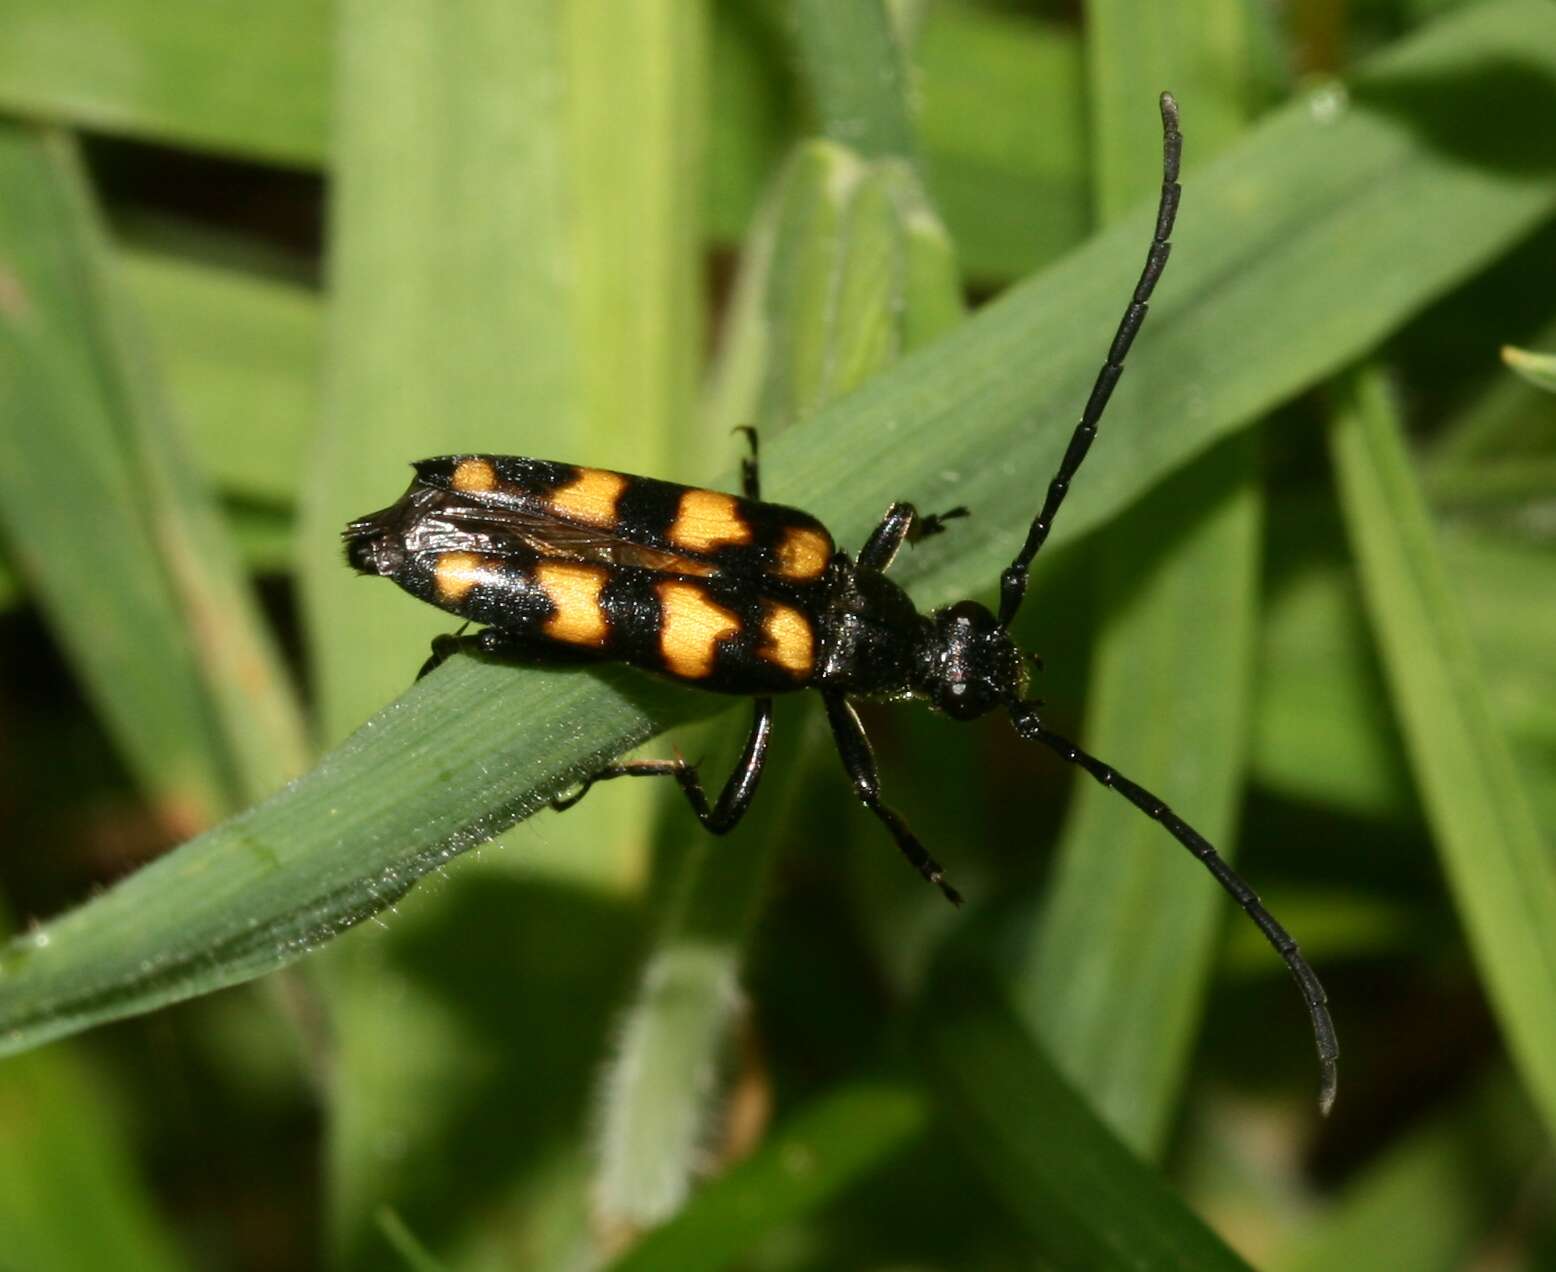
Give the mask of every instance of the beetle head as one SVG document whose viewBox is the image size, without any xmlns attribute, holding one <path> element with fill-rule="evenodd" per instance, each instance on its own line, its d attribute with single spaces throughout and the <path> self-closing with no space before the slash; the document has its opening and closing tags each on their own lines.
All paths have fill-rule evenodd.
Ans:
<svg viewBox="0 0 1556 1272">
<path fill-rule="evenodd" d="M 933 706 L 959 721 L 972 720 L 1001 706 L 1022 700 L 1029 684 L 1026 662 L 1012 638 L 986 607 L 974 601 L 963 601 L 933 612 L 921 659 L 922 691 Z"/>
</svg>

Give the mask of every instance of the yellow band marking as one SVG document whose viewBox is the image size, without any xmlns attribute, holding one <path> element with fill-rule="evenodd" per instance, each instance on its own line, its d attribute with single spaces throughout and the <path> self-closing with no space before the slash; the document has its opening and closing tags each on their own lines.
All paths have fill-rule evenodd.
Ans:
<svg viewBox="0 0 1556 1272">
<path fill-rule="evenodd" d="M 602 647 L 608 638 L 608 625 L 600 604 L 601 593 L 606 577 L 606 570 L 601 566 L 564 562 L 542 562 L 535 566 L 534 577 L 556 611 L 542 626 L 541 631 L 551 638 L 567 644 Z"/>
<path fill-rule="evenodd" d="M 581 470 L 576 480 L 553 491 L 549 497 L 549 506 L 552 512 L 563 520 L 605 529 L 614 529 L 617 523 L 617 502 L 629 483 L 625 476 L 610 471 L 586 468 Z"/>
<path fill-rule="evenodd" d="M 808 527 L 789 527 L 784 533 L 776 552 L 778 571 L 780 576 L 797 581 L 813 581 L 823 574 L 833 553 L 833 545 L 827 534 Z"/>
<path fill-rule="evenodd" d="M 661 602 L 660 648 L 667 672 L 684 679 L 704 679 L 713 672 L 717 641 L 738 634 L 741 625 L 737 615 L 709 600 L 702 586 L 688 582 L 668 580 L 655 584 L 655 590 Z"/>
<path fill-rule="evenodd" d="M 435 568 L 435 584 L 440 600 L 447 604 L 456 604 L 463 600 L 481 580 L 484 560 L 480 554 L 462 551 L 444 552 L 438 557 Z"/>
<path fill-rule="evenodd" d="M 762 625 L 763 642 L 756 648 L 759 657 L 784 669 L 800 680 L 808 677 L 814 666 L 814 636 L 810 622 L 798 609 L 778 602 L 768 601 L 764 603 Z"/>
<path fill-rule="evenodd" d="M 452 475 L 451 485 L 454 490 L 464 492 L 482 493 L 491 491 L 497 487 L 497 477 L 494 467 L 488 460 L 480 458 L 468 458 L 459 462 Z"/>
<path fill-rule="evenodd" d="M 685 491 L 681 498 L 675 518 L 669 529 L 668 536 L 672 544 L 687 551 L 706 552 L 723 545 L 749 543 L 752 530 L 741 515 L 735 498 L 723 493 L 693 488 Z"/>
</svg>

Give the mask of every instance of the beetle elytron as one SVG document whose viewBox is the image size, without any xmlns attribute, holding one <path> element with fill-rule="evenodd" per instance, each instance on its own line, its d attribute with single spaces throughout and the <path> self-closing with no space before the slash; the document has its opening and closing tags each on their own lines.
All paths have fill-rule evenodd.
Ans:
<svg viewBox="0 0 1556 1272">
<path fill-rule="evenodd" d="M 1163 93 L 1164 174 L 1155 230 L 1144 268 L 1080 419 L 1021 550 L 1000 578 L 999 614 L 966 600 L 923 616 L 885 573 L 904 544 L 938 533 L 965 508 L 924 517 L 909 503 L 893 503 L 855 559 L 838 550 L 824 525 L 804 512 L 761 501 L 754 432 L 743 468 L 743 498 L 610 471 L 510 456 L 464 455 L 421 460 L 408 491 L 391 507 L 350 523 L 344 533 L 348 562 L 361 573 L 387 576 L 414 595 L 485 628 L 470 636 L 440 636 L 425 671 L 459 649 L 531 661 L 580 656 L 624 661 L 702 689 L 754 697 L 754 719 L 736 769 L 711 807 L 694 767 L 681 760 L 640 760 L 608 765 L 556 808 L 570 807 L 597 780 L 627 776 L 673 776 L 704 827 L 718 835 L 735 826 L 751 803 L 766 758 L 773 693 L 819 689 L 840 755 L 860 801 L 882 822 L 912 865 L 952 901 L 961 900 L 936 862 L 897 813 L 882 802 L 874 754 L 850 700 L 922 700 L 962 722 L 1004 707 L 1021 739 L 1046 745 L 1161 823 L 1244 909 L 1291 968 L 1311 1017 L 1321 1066 L 1320 1107 L 1327 1111 L 1335 1096 L 1338 1047 L 1322 987 L 1290 936 L 1209 844 L 1158 798 L 1045 726 L 1028 692 L 1028 661 L 1007 632 L 1027 588 L 1029 569 L 1086 454 L 1166 262 L 1179 196 L 1180 137 L 1176 102 Z"/>
</svg>

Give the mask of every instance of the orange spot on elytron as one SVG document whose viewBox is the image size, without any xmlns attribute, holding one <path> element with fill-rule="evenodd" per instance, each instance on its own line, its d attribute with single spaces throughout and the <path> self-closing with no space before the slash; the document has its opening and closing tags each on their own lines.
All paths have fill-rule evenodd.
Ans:
<svg viewBox="0 0 1556 1272">
<path fill-rule="evenodd" d="M 447 604 L 455 604 L 463 600 L 480 581 L 484 562 L 481 555 L 473 552 L 455 551 L 440 554 L 435 567 L 435 585 L 440 599 Z"/>
<path fill-rule="evenodd" d="M 751 538 L 751 530 L 741 514 L 736 499 L 728 494 L 693 488 L 685 491 L 681 497 L 676 516 L 668 531 L 669 542 L 686 551 L 707 552 L 719 546 L 748 543 Z"/>
<path fill-rule="evenodd" d="M 808 677 L 814 665 L 814 636 L 810 622 L 803 613 L 793 607 L 775 601 L 766 601 L 764 605 L 762 624 L 763 641 L 757 648 L 758 655 L 764 660 L 781 667 L 799 679 Z"/>
<path fill-rule="evenodd" d="M 497 482 L 497 475 L 492 465 L 488 460 L 480 458 L 463 459 L 456 467 L 451 477 L 451 486 L 455 491 L 482 493 L 495 489 Z"/>
<path fill-rule="evenodd" d="M 823 574 L 833 554 L 834 544 L 825 533 L 809 527 L 791 527 L 786 529 L 776 551 L 778 573 L 783 577 L 797 581 L 813 581 Z"/>
<path fill-rule="evenodd" d="M 713 672 L 717 641 L 738 634 L 741 624 L 736 615 L 710 600 L 701 585 L 675 580 L 656 583 L 655 590 L 661 602 L 660 646 L 666 669 L 673 675 L 692 680 L 705 678 Z"/>
<path fill-rule="evenodd" d="M 600 604 L 601 593 L 607 572 L 602 566 L 565 562 L 542 562 L 535 567 L 534 577 L 556 611 L 542 626 L 543 633 L 553 639 L 569 644 L 602 647 L 608 635 L 608 625 Z"/>
<path fill-rule="evenodd" d="M 628 478 L 614 471 L 582 468 L 576 480 L 553 491 L 549 498 L 550 511 L 563 520 L 605 529 L 614 529 L 617 523 L 617 503 L 629 483 Z"/>
</svg>

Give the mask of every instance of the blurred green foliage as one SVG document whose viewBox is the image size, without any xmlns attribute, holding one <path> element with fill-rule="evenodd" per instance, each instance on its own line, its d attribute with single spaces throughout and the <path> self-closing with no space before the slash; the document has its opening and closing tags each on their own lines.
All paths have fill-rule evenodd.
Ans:
<svg viewBox="0 0 1556 1272">
<path fill-rule="evenodd" d="M 0 954 L 0 1053 L 0 1135 L 0 1268 L 838 1268 L 1551 1266 L 1556 1061 L 1556 678 L 1551 657 L 1556 449 L 1548 354 L 1556 335 L 1556 12 L 1540 0 L 1379 0 L 1266 7 L 1233 0 L 1067 5 L 1006 0 L 269 0 L 0 0 L 0 805 L 9 814 L 0 893 L 22 931 Z M 1320 969 L 1342 1034 L 1341 1102 L 1318 1119 L 1305 1019 L 1277 959 L 1160 828 L 1007 736 L 901 709 L 868 710 L 887 789 L 972 902 L 953 914 L 850 800 L 812 703 L 780 703 L 779 761 L 740 832 L 712 842 L 655 783 L 613 783 L 562 819 L 537 810 L 581 773 L 662 731 L 721 771 L 746 711 L 624 671 L 521 670 L 457 661 L 406 689 L 439 615 L 344 569 L 338 525 L 397 494 L 408 459 L 452 449 L 536 454 L 728 485 L 740 422 L 761 426 L 768 496 L 813 509 L 853 546 L 894 496 L 977 514 L 897 564 L 923 605 L 992 592 L 1071 428 L 1143 254 L 1160 147 L 1153 101 L 1168 86 L 1183 105 L 1186 187 L 1172 264 L 1019 624 L 1056 723 L 1166 797 L 1237 860 Z"/>
</svg>

